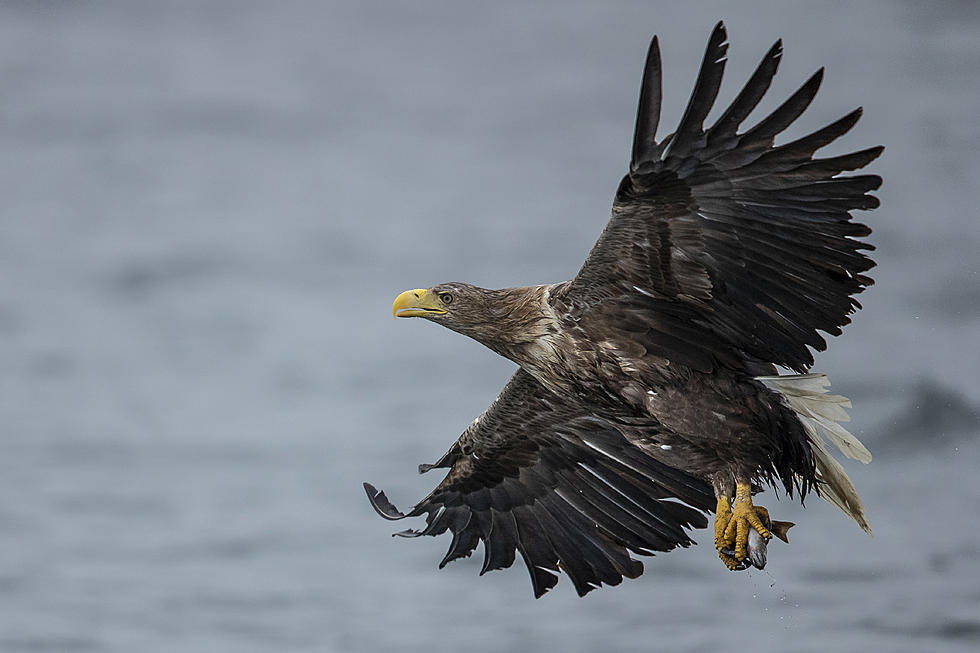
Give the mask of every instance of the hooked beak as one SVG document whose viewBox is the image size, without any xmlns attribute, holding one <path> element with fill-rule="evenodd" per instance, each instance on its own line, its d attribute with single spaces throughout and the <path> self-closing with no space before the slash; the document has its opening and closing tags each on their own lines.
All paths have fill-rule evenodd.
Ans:
<svg viewBox="0 0 980 653">
<path fill-rule="evenodd" d="M 441 315 L 447 312 L 437 294 L 424 289 L 416 289 L 403 292 L 394 301 L 392 308 L 393 317 L 420 317 L 432 315 Z"/>
</svg>

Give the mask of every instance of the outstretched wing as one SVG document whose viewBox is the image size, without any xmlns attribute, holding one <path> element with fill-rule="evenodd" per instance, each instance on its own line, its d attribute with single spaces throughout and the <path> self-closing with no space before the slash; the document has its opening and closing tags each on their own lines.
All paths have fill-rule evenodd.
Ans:
<svg viewBox="0 0 980 653">
<path fill-rule="evenodd" d="M 386 519 L 426 516 L 425 528 L 396 533 L 403 536 L 438 535 L 449 530 L 454 537 L 439 568 L 456 559 L 469 556 L 482 540 L 485 554 L 482 572 L 509 567 L 519 552 L 528 569 L 536 598 L 556 585 L 558 569 L 565 571 L 581 596 L 604 583 L 617 586 L 623 577 L 634 578 L 642 574 L 643 565 L 629 554 L 647 555 L 692 543 L 684 528 L 704 528 L 708 522 L 703 512 L 714 508 L 712 489 L 705 482 L 658 462 L 633 445 L 612 424 L 588 414 L 545 389 L 528 372 L 518 370 L 489 409 L 468 428 L 442 459 L 433 465 L 419 466 L 423 472 L 435 467 L 450 467 L 447 477 L 406 515 L 397 510 L 382 492 L 365 483 L 365 488 L 375 509 Z"/>
<path fill-rule="evenodd" d="M 814 152 L 848 131 L 861 116 L 861 108 L 801 139 L 776 147 L 773 139 L 799 117 L 816 93 L 822 78 L 822 69 L 765 119 L 741 134 L 737 130 L 768 89 L 783 51 L 780 41 L 773 46 L 737 97 L 710 129 L 702 127 L 720 88 L 728 47 L 725 29 L 720 22 L 712 33 L 691 99 L 675 133 L 655 142 L 661 99 L 661 61 L 656 37 L 651 44 L 642 83 L 630 171 L 619 186 L 609 223 L 565 296 L 578 314 L 590 314 L 609 323 L 632 324 L 635 337 L 648 351 L 706 372 L 720 361 L 736 365 L 775 363 L 803 372 L 814 362 L 808 346 L 821 351 L 827 346 L 818 330 L 837 336 L 859 303 L 852 297 L 874 282 L 862 274 L 875 265 L 862 251 L 874 248 L 856 239 L 869 234 L 870 228 L 851 220 L 850 210 L 876 208 L 878 200 L 867 193 L 881 186 L 877 175 L 840 176 L 842 172 L 861 168 L 881 154 L 882 146 L 830 158 L 814 159 Z"/>
</svg>

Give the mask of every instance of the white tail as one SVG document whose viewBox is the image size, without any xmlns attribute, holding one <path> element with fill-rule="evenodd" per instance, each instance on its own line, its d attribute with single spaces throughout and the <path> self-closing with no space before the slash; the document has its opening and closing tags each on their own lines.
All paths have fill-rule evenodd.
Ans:
<svg viewBox="0 0 980 653">
<path fill-rule="evenodd" d="M 871 529 L 865 515 L 864 508 L 857 492 L 841 464 L 830 455 L 820 431 L 847 457 L 865 463 L 871 462 L 871 454 L 861 442 L 837 422 L 850 421 L 845 409 L 852 405 L 846 397 L 827 394 L 828 378 L 823 374 L 805 374 L 801 375 L 767 376 L 755 377 L 768 387 L 782 395 L 791 409 L 797 413 L 809 436 L 816 464 L 817 492 L 822 498 L 835 505 L 858 523 L 861 528 L 870 534 Z"/>
</svg>

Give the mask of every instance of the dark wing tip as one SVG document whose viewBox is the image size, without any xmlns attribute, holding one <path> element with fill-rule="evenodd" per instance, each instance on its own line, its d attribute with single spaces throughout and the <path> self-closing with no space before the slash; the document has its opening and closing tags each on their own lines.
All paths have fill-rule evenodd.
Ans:
<svg viewBox="0 0 980 653">
<path fill-rule="evenodd" d="M 775 60 L 777 66 L 783 55 L 784 51 L 783 42 L 779 37 L 767 52 L 763 60 Z"/>
<path fill-rule="evenodd" d="M 703 135 L 703 124 L 717 97 L 724 73 L 729 43 L 723 22 L 719 21 L 709 38 L 691 97 L 675 133 L 674 141 L 666 148 L 666 153 L 685 158 Z"/>
<path fill-rule="evenodd" d="M 772 45 L 770 49 L 765 56 L 764 59 L 771 59 L 776 60 L 777 66 L 783 55 L 784 51 L 782 39 L 780 38 Z"/>
<path fill-rule="evenodd" d="M 796 91 L 778 107 L 742 136 L 742 145 L 754 142 L 767 142 L 771 145 L 773 137 L 782 132 L 800 116 L 810 104 L 821 86 L 825 69 L 821 67 Z"/>
<path fill-rule="evenodd" d="M 719 21 L 712 30 L 705 53 L 705 62 L 717 63 L 727 57 L 728 44 L 728 37 L 726 28 L 723 21 Z M 709 55 L 713 55 L 713 62 Z"/>
<path fill-rule="evenodd" d="M 652 160 L 656 149 L 656 132 L 658 127 L 662 100 L 662 66 L 658 39 L 656 35 L 652 38 L 647 55 L 641 85 L 634 136 L 631 165 L 631 170 L 636 170 L 640 164 Z"/>
<path fill-rule="evenodd" d="M 715 146 L 724 147 L 726 142 L 735 136 L 740 125 L 756 107 L 768 90 L 781 60 L 783 52 L 781 39 L 778 39 L 770 48 L 752 75 L 738 95 L 709 131 L 709 139 Z"/>
<path fill-rule="evenodd" d="M 529 571 L 532 584 L 532 589 L 535 599 L 539 599 L 556 586 L 559 581 L 559 575 L 541 567 L 537 567 L 533 571 Z"/>
<path fill-rule="evenodd" d="M 794 121 L 809 105 L 821 86 L 825 75 L 825 67 L 821 66 L 804 83 L 789 99 L 805 98 L 799 111 L 793 119 Z"/>
<path fill-rule="evenodd" d="M 854 170 L 859 169 L 864 167 L 879 157 L 885 151 L 885 146 L 879 145 L 855 152 L 848 156 L 853 157 L 853 164 L 843 169 Z"/>
<path fill-rule="evenodd" d="M 841 128 L 840 135 L 846 133 L 860 120 L 864 113 L 863 106 L 859 106 L 853 111 L 845 116 L 836 123 L 832 124 L 833 127 L 839 124 Z M 838 136 L 834 136 L 835 140 Z"/>
<path fill-rule="evenodd" d="M 366 482 L 363 485 L 371 505 L 380 516 L 389 520 L 401 520 L 407 516 L 397 509 L 388 499 L 383 491 L 377 490 L 374 486 Z"/>
<path fill-rule="evenodd" d="M 867 175 L 867 183 L 868 191 L 872 191 L 877 190 L 882 186 L 883 180 L 880 175 Z"/>
</svg>

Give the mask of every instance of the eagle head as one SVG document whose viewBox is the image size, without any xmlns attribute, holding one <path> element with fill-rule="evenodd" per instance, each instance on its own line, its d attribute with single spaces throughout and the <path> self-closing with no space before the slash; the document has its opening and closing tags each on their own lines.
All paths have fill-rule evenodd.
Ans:
<svg viewBox="0 0 980 653">
<path fill-rule="evenodd" d="M 544 326 L 545 318 L 541 306 L 545 286 L 499 289 L 487 289 L 459 282 L 451 282 L 437 285 L 427 289 L 416 289 L 403 292 L 393 301 L 392 312 L 394 317 L 421 317 L 479 341 L 499 353 L 519 362 L 518 353 L 514 348 L 536 340 L 547 332 Z"/>
<path fill-rule="evenodd" d="M 427 289 L 408 290 L 397 296 L 392 307 L 393 317 L 421 317 L 440 324 L 453 330 L 473 337 L 484 332 L 491 325 L 487 324 L 495 313 L 493 291 L 458 282 L 451 282 L 437 285 Z"/>
</svg>

